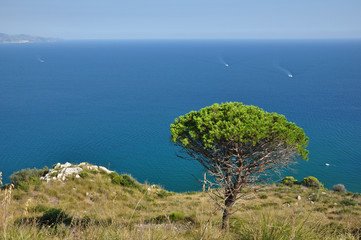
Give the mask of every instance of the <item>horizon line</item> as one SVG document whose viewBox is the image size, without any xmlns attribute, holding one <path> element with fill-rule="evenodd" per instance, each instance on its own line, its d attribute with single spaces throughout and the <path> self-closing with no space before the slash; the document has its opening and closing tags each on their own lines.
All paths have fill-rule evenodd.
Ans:
<svg viewBox="0 0 361 240">
<path fill-rule="evenodd" d="M 326 38 L 59 38 L 59 39 L 67 41 L 76 40 L 361 40 L 361 37 L 328 37 Z"/>
</svg>

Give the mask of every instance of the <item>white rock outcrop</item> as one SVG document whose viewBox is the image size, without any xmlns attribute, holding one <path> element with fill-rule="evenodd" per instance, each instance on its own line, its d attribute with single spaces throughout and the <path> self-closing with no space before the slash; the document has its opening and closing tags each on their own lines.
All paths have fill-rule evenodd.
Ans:
<svg viewBox="0 0 361 240">
<path fill-rule="evenodd" d="M 86 170 L 99 171 L 97 172 L 103 171 L 109 174 L 113 172 L 102 166 L 91 165 L 91 164 L 83 162 L 77 165 L 72 165 L 71 163 L 67 162 L 64 164 L 58 163 L 54 165 L 55 166 L 51 169 L 49 171 L 45 176 L 40 178 L 40 179 L 45 181 L 48 182 L 53 180 L 64 181 L 68 178 L 70 177 L 81 178 L 81 177 L 80 173 Z"/>
</svg>

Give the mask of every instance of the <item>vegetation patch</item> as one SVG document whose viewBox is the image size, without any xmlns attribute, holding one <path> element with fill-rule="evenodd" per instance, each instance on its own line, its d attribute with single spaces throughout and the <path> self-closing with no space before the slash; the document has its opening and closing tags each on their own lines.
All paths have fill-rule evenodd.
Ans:
<svg viewBox="0 0 361 240">
<path fill-rule="evenodd" d="M 49 171 L 50 170 L 46 167 L 42 168 L 44 169 L 35 169 L 37 168 L 31 169 L 23 169 L 14 173 L 10 176 L 11 183 L 13 184 L 15 188 L 20 188 L 25 191 L 29 190 L 29 184 L 41 184 L 40 179 L 40 177 L 42 177 L 46 175 Z"/>
<path fill-rule="evenodd" d="M 358 203 L 353 199 L 346 198 L 344 199 L 340 202 L 341 205 L 348 206 L 354 206 Z"/>
<path fill-rule="evenodd" d="M 289 177 L 284 177 L 286 178 L 282 179 L 281 183 L 287 186 L 288 186 L 292 187 L 294 184 L 298 184 L 298 180 L 297 180 L 293 177 L 291 176 L 287 176 Z"/>
<path fill-rule="evenodd" d="M 259 195 L 258 193 L 258 197 L 261 199 L 266 199 L 269 197 L 265 194 L 260 193 Z"/>
<path fill-rule="evenodd" d="M 320 183 L 318 179 L 316 177 L 310 176 L 305 178 L 304 178 L 301 183 L 304 186 L 308 187 L 319 188 L 323 187 L 322 183 Z"/>
<path fill-rule="evenodd" d="M 334 185 L 333 188 L 334 191 L 337 192 L 347 193 L 347 191 L 344 185 L 342 184 L 336 184 L 338 185 Z"/>
<path fill-rule="evenodd" d="M 112 183 L 126 187 L 131 188 L 136 188 L 140 190 L 142 188 L 140 184 L 138 183 L 133 179 L 130 176 L 126 175 L 119 175 L 115 172 L 112 172 L 110 175 L 112 182 Z"/>
</svg>

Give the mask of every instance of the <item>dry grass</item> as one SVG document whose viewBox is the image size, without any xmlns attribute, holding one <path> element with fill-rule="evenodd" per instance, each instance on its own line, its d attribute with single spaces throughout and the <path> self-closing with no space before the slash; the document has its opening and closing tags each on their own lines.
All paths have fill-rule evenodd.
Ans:
<svg viewBox="0 0 361 240">
<path fill-rule="evenodd" d="M 172 193 L 155 186 L 144 185 L 140 188 L 131 188 L 113 184 L 109 176 L 99 173 L 83 179 L 71 179 L 63 183 L 56 181 L 40 184 L 30 184 L 30 188 L 26 190 L 8 188 L 0 191 L 1 208 L 0 213 L 1 219 L 1 239 L 182 239 L 360 239 L 361 196 L 355 195 L 347 195 L 343 193 L 337 193 L 323 189 L 319 190 L 296 186 L 270 185 L 253 194 L 253 199 L 239 202 L 237 206 L 239 210 L 232 216 L 230 232 L 221 231 L 221 211 L 212 215 L 216 207 L 207 194 L 203 192 L 195 193 Z M 43 215 L 51 208 L 61 209 L 71 218 L 71 222 L 67 224 L 59 224 L 54 227 L 39 224 Z M 296 200 L 297 196 L 301 196 L 301 200 Z"/>
</svg>

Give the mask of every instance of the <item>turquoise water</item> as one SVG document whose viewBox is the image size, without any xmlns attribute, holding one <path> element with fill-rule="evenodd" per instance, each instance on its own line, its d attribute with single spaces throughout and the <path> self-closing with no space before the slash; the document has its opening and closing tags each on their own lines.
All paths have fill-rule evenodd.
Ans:
<svg viewBox="0 0 361 240">
<path fill-rule="evenodd" d="M 203 178 L 202 169 L 197 162 L 178 159 L 175 155 L 176 149 L 170 142 L 169 126 L 178 116 L 217 102 L 237 101 L 258 106 L 267 111 L 281 113 L 304 129 L 310 140 L 310 160 L 293 166 L 295 172 L 286 172 L 282 176 L 293 175 L 300 180 L 309 175 L 317 176 L 328 188 L 341 182 L 350 191 L 361 192 L 361 41 L 341 40 L 295 41 L 152 41 L 75 41 L 35 44 L 0 44 L 0 169 L 6 178 L 13 172 L 25 168 L 51 166 L 55 163 L 68 161 L 77 163 L 85 161 L 108 167 L 121 173 L 129 173 L 142 182 L 156 183 L 175 191 L 189 191 L 202 189 L 195 178 Z"/>
</svg>

